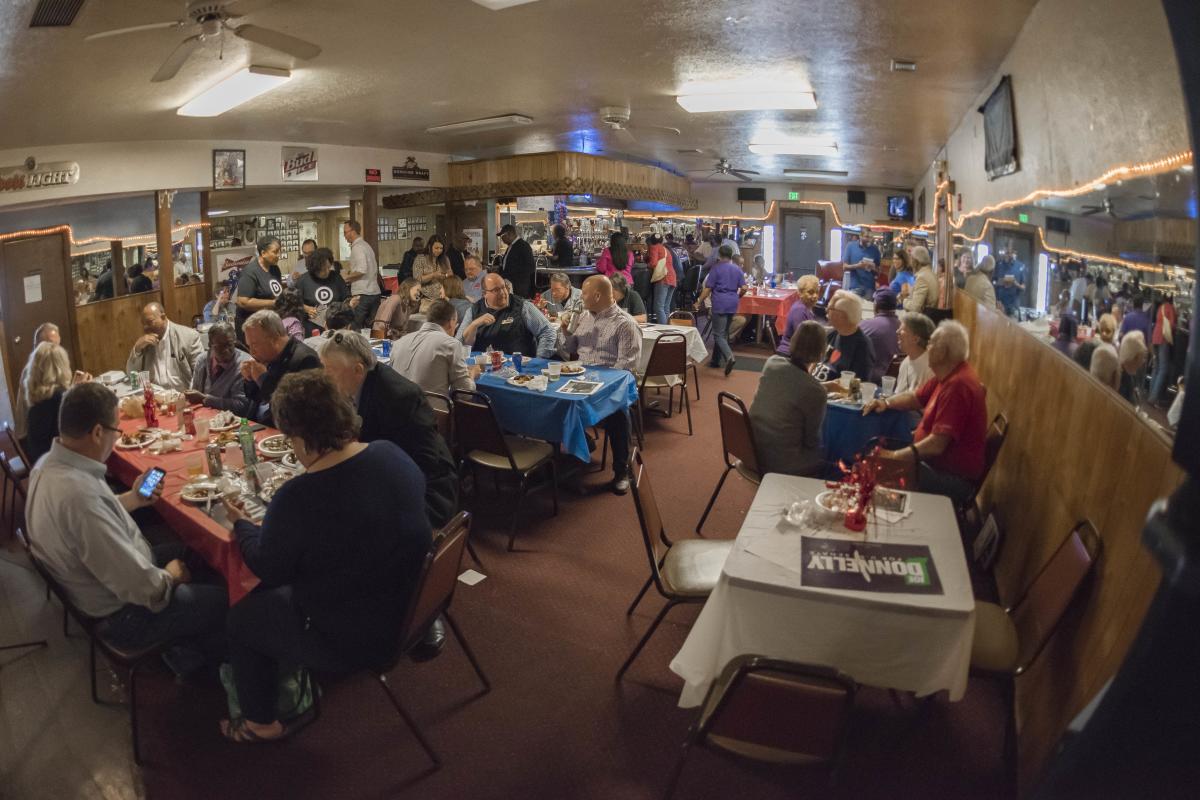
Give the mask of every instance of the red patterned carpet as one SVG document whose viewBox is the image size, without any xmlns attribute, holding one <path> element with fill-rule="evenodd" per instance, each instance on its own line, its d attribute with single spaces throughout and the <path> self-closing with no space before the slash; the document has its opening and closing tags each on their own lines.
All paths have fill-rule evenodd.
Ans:
<svg viewBox="0 0 1200 800">
<path fill-rule="evenodd" d="M 288 743 L 257 746 L 227 745 L 216 732 L 224 701 L 219 689 L 176 685 L 165 673 L 146 676 L 143 710 L 144 782 L 149 798 L 592 798 L 658 798 L 694 713 L 675 707 L 681 681 L 667 669 L 698 609 L 677 608 L 619 685 L 612 676 L 662 602 L 651 595 L 630 620 L 623 612 L 648 572 L 631 496 L 563 494 L 560 515 L 549 518 L 549 494 L 535 494 L 526 504 L 517 553 L 504 552 L 510 495 L 495 496 L 488 481 L 474 539 L 489 577 L 475 587 L 459 586 L 453 612 L 493 683 L 492 693 L 480 696 L 476 678 L 453 640 L 438 658 L 425 664 L 403 663 L 392 681 L 444 761 L 443 769 L 430 775 L 422 752 L 373 681 L 365 675 L 326 686 L 321 719 Z M 844 770 L 836 790 L 826 788 L 823 773 L 761 767 L 700 751 L 690 759 L 678 798 L 895 797 L 950 798 L 999 797 L 1002 715 L 999 692 L 987 683 L 973 682 L 965 700 L 951 704 L 942 697 L 922 707 L 906 696 L 899 705 L 886 691 L 861 691 Z M 701 368 L 703 400 L 693 408 L 697 434 L 688 438 L 684 419 L 650 421 L 646 455 L 668 531 L 676 537 L 689 537 L 722 467 L 715 407 L 716 392 L 725 388 L 751 400 L 758 374 L 739 370 L 729 377 Z M 753 487 L 731 477 L 705 532 L 732 537 L 753 495 Z"/>
</svg>

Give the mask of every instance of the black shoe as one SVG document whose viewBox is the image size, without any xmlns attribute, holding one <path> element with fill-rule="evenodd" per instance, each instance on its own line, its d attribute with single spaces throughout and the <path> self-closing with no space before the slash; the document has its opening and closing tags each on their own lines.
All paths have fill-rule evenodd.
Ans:
<svg viewBox="0 0 1200 800">
<path fill-rule="evenodd" d="M 729 376 L 733 368 L 737 358 L 731 358 L 725 362 L 724 371 L 725 376 Z"/>
<path fill-rule="evenodd" d="M 630 482 L 628 476 L 615 476 L 610 488 L 615 495 L 626 495 L 630 486 Z"/>
<path fill-rule="evenodd" d="M 420 643 L 409 652 L 409 657 L 416 662 L 423 662 L 431 660 L 440 654 L 444 646 L 446 637 L 444 624 L 440 615 L 429 627 Z"/>
</svg>

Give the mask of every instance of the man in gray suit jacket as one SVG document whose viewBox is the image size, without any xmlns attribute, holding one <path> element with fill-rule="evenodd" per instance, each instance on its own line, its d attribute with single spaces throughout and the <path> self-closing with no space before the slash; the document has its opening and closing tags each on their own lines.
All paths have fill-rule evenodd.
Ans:
<svg viewBox="0 0 1200 800">
<path fill-rule="evenodd" d="M 190 388 L 193 375 L 193 366 L 204 351 L 204 345 L 199 332 L 168 320 L 162 305 L 152 301 L 143 308 L 141 318 L 143 335 L 135 342 L 127 362 L 126 371 L 148 371 L 151 382 L 164 388 L 183 392 Z"/>
</svg>

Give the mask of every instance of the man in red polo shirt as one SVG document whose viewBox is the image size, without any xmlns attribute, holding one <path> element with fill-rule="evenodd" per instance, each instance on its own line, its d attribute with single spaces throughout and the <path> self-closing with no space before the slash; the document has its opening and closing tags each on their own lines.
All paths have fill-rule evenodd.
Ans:
<svg viewBox="0 0 1200 800">
<path fill-rule="evenodd" d="M 930 340 L 928 351 L 930 368 L 935 375 L 916 390 L 874 401 L 864 407 L 863 415 L 889 408 L 922 411 L 922 419 L 914 434 L 914 444 L 903 449 L 881 451 L 882 458 L 900 462 L 918 462 L 918 487 L 919 491 L 948 496 L 958 505 L 965 501 L 984 472 L 987 417 L 985 390 L 967 359 L 969 352 L 969 335 L 960 323 L 948 320 L 939 325 Z"/>
</svg>

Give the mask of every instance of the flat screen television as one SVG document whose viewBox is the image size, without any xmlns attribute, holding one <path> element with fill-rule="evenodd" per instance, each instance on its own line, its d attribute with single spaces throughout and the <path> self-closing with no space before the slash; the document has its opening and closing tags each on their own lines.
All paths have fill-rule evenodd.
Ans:
<svg viewBox="0 0 1200 800">
<path fill-rule="evenodd" d="M 911 221 L 913 217 L 912 198 L 903 194 L 896 196 L 888 196 L 887 201 L 889 219 L 905 221 Z"/>
</svg>

